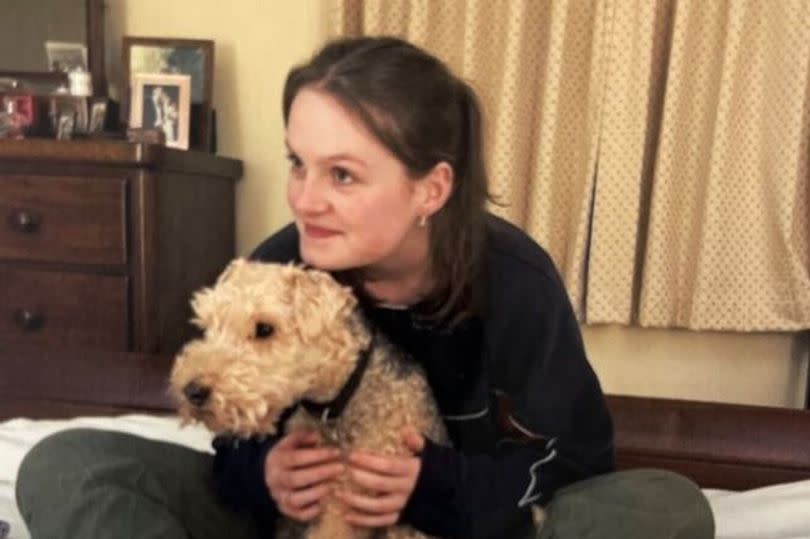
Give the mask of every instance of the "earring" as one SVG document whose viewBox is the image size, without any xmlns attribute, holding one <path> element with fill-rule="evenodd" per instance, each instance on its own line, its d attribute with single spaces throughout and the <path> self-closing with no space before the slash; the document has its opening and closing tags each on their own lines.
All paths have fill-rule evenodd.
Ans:
<svg viewBox="0 0 810 539">
<path fill-rule="evenodd" d="M 427 224 L 427 217 L 426 215 L 422 215 L 420 218 L 418 223 L 419 227 L 425 227 Z"/>
</svg>

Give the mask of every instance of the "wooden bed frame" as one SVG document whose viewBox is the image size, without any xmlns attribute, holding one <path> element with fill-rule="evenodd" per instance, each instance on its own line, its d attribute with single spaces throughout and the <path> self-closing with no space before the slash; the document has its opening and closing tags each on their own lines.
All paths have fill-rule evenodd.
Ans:
<svg viewBox="0 0 810 539">
<path fill-rule="evenodd" d="M 810 411 L 763 407 L 610 395 L 608 401 L 614 419 L 617 463 L 620 469 L 647 467 L 669 469 L 685 475 L 703 487 L 741 490 L 779 483 L 810 479 Z M 56 363 L 44 349 L 13 346 L 0 351 L 0 420 L 18 416 L 60 418 L 79 415 L 116 414 L 131 412 L 170 413 L 173 405 L 166 393 L 166 380 L 173 358 L 162 356 L 65 351 Z"/>
<path fill-rule="evenodd" d="M 781 483 L 810 479 L 810 411 L 805 410 L 651 398 L 608 396 L 616 431 L 617 464 L 619 468 L 651 467 L 669 469 L 686 475 L 705 488 L 743 490 Z"/>
</svg>

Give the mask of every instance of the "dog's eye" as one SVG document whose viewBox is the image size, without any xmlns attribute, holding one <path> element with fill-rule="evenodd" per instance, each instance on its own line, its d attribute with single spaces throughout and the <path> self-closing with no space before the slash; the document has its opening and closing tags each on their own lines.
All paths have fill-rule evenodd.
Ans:
<svg viewBox="0 0 810 539">
<path fill-rule="evenodd" d="M 273 334 L 274 330 L 273 326 L 270 324 L 262 322 L 257 322 L 255 330 L 255 337 L 259 339 L 264 339 L 269 337 Z"/>
</svg>

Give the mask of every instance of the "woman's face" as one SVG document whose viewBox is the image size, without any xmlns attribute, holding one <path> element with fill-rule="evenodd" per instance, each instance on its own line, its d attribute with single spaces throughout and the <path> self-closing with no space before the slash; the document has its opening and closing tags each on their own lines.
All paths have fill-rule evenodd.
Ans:
<svg viewBox="0 0 810 539">
<path fill-rule="evenodd" d="M 300 248 L 303 261 L 326 271 L 361 267 L 394 268 L 399 264 L 411 265 L 418 253 L 426 253 L 427 239 L 426 229 L 417 225 L 421 215 L 423 196 L 421 182 L 409 178 L 404 165 L 368 131 L 360 121 L 327 93 L 305 88 L 298 92 L 291 106 L 286 133 L 291 165 L 287 194 L 300 236 Z"/>
</svg>

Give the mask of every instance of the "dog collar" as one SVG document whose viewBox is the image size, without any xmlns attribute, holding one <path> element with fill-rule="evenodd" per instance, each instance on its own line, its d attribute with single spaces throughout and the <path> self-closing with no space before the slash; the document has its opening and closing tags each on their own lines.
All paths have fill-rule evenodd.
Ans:
<svg viewBox="0 0 810 539">
<path fill-rule="evenodd" d="M 367 348 L 361 351 L 356 365 L 353 372 L 336 397 L 332 400 L 325 403 L 321 403 L 309 400 L 303 400 L 299 402 L 309 414 L 320 419 L 324 422 L 332 421 L 340 417 L 346 406 L 358 387 L 370 360 L 375 343 L 375 334 L 372 333 L 371 340 Z"/>
</svg>

